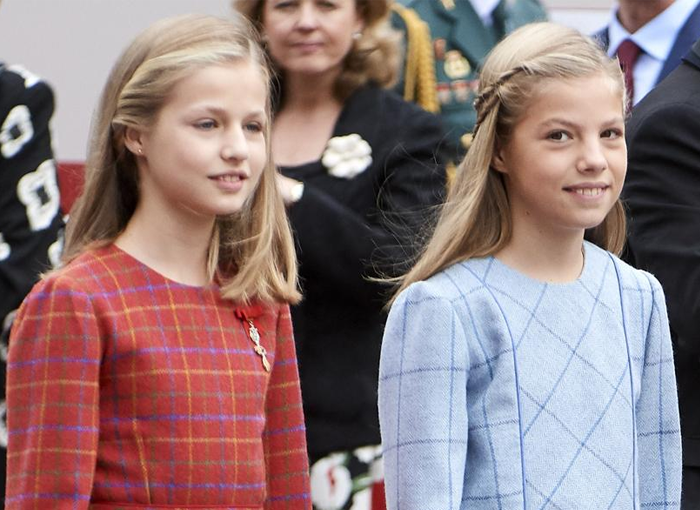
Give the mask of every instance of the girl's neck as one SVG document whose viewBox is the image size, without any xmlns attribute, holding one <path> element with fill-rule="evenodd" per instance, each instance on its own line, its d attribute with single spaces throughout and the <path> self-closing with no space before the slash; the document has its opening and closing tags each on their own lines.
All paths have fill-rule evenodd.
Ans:
<svg viewBox="0 0 700 510">
<path fill-rule="evenodd" d="M 503 263 L 534 279 L 549 283 L 563 283 L 575 281 L 582 273 L 585 260 L 583 249 L 583 229 L 580 233 L 572 231 L 571 235 L 555 236 L 545 235 L 543 231 L 526 233 L 514 228 L 513 236 L 506 246 L 494 255 Z"/>
<path fill-rule="evenodd" d="M 165 277 L 183 284 L 195 286 L 203 286 L 211 283 L 207 273 L 208 250 L 215 221 L 189 221 L 185 218 L 172 216 L 165 218 L 161 215 L 148 213 L 140 204 L 124 230 L 114 242 L 118 247 Z"/>
</svg>

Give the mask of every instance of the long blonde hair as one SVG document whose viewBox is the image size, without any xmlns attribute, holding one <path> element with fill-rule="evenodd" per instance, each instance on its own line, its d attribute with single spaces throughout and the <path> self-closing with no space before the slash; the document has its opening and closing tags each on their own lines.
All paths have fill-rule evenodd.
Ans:
<svg viewBox="0 0 700 510">
<path fill-rule="evenodd" d="M 103 91 L 93 125 L 86 163 L 84 190 L 72 209 L 66 232 L 63 262 L 67 263 L 86 250 L 112 243 L 125 228 L 134 213 L 139 197 L 139 182 L 136 160 L 125 144 L 126 128 L 147 128 L 152 125 L 173 88 L 178 82 L 198 69 L 228 62 L 249 61 L 260 67 L 265 83 L 269 82 L 267 59 L 260 47 L 252 26 L 241 16 L 228 20 L 202 15 L 184 15 L 161 20 L 142 32 L 124 51 L 113 68 Z M 298 302 L 296 258 L 292 236 L 282 201 L 275 185 L 275 167 L 271 164 L 269 122 L 265 140 L 267 140 L 267 162 L 255 192 L 239 214 L 217 218 L 209 249 L 209 276 L 219 275 L 223 297 L 247 302 L 254 298 L 272 301 Z M 266 113 L 270 115 L 269 93 Z"/>
<path fill-rule="evenodd" d="M 396 295 L 412 283 L 426 279 L 454 263 L 472 258 L 495 254 L 510 241 L 512 233 L 511 210 L 502 174 L 490 167 L 496 150 L 508 143 L 513 130 L 536 93 L 537 86 L 545 79 L 566 79 L 589 76 L 601 72 L 610 77 L 618 88 L 624 109 L 625 85 L 618 62 L 607 57 L 593 40 L 573 29 L 552 23 L 545 22 L 530 24 L 516 30 L 497 45 L 488 56 L 480 76 L 479 94 L 475 103 L 477 118 L 472 145 L 457 171 L 433 234 L 413 268 L 404 276 L 398 279 L 399 287 Z M 602 223 L 587 232 L 587 238 L 607 250 L 618 253 L 623 249 L 625 238 L 625 214 L 619 198 Z"/>
<path fill-rule="evenodd" d="M 397 82 L 400 60 L 400 35 L 390 27 L 389 21 L 391 0 L 355 0 L 356 9 L 365 26 L 359 38 L 355 40 L 352 47 L 343 62 L 343 68 L 334 85 L 334 92 L 337 99 L 343 101 L 362 85 L 370 81 L 382 87 L 389 87 Z M 260 31 L 264 34 L 263 21 L 264 0 L 232 0 L 233 8 L 244 15 L 253 22 Z"/>
</svg>

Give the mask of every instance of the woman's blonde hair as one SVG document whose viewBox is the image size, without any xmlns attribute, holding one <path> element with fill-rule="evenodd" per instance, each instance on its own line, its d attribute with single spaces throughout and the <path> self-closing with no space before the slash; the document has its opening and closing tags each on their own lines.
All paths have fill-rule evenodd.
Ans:
<svg viewBox="0 0 700 510">
<path fill-rule="evenodd" d="M 624 114 L 626 92 L 622 73 L 618 62 L 609 58 L 593 40 L 574 29 L 552 23 L 532 23 L 520 28 L 501 41 L 487 57 L 480 75 L 479 94 L 475 103 L 477 118 L 472 145 L 457 171 L 433 234 L 413 268 L 400 279 L 397 294 L 414 282 L 426 279 L 450 265 L 463 260 L 495 254 L 510 241 L 512 233 L 511 212 L 503 175 L 492 167 L 492 160 L 497 150 L 507 144 L 515 127 L 531 102 L 543 80 L 580 78 L 602 73 L 619 89 L 621 105 Z M 602 223 L 586 232 L 587 238 L 605 249 L 619 254 L 625 242 L 625 214 L 619 198 Z"/>
<path fill-rule="evenodd" d="M 343 63 L 343 68 L 335 83 L 334 92 L 337 99 L 343 101 L 358 88 L 368 82 L 372 82 L 382 87 L 389 87 L 396 83 L 399 67 L 399 34 L 391 28 L 389 21 L 390 9 L 390 0 L 354 0 L 358 14 L 365 24 L 360 36 L 355 40 Z M 264 34 L 263 22 L 264 0 L 232 0 L 233 8 L 252 20 L 260 32 Z"/>
<path fill-rule="evenodd" d="M 66 232 L 63 262 L 67 263 L 87 249 L 111 243 L 118 237 L 132 217 L 139 199 L 139 180 L 136 159 L 125 145 L 126 128 L 147 129 L 151 127 L 173 88 L 182 79 L 207 66 L 244 61 L 253 63 L 259 67 L 265 84 L 269 82 L 267 59 L 250 24 L 241 16 L 228 20 L 202 15 L 182 15 L 156 22 L 138 36 L 121 55 L 112 70 L 102 94 L 92 129 L 86 164 L 84 190 L 72 209 Z M 298 302 L 296 258 L 292 236 L 282 201 L 275 184 L 275 170 L 270 153 L 269 123 L 265 135 L 267 142 L 267 162 L 255 191 L 241 211 L 233 215 L 217 218 L 209 248 L 209 277 L 218 276 L 223 297 L 247 302 L 254 298 L 272 301 Z M 270 117 L 269 93 L 266 109 Z"/>
</svg>

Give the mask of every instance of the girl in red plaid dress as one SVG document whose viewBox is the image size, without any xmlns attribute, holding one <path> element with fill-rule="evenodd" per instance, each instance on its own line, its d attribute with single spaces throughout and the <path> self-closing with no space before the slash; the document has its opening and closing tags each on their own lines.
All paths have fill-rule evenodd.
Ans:
<svg viewBox="0 0 700 510">
<path fill-rule="evenodd" d="M 190 15 L 159 21 L 137 37 L 116 63 L 103 93 L 87 160 L 85 189 L 71 213 L 62 268 L 46 276 L 27 297 L 18 314 L 10 341 L 8 384 L 9 439 L 7 509 L 33 508 L 115 510 L 121 508 L 310 509 L 304 422 L 288 304 L 298 301 L 294 248 L 269 156 L 269 76 L 262 53 L 246 21 Z"/>
</svg>

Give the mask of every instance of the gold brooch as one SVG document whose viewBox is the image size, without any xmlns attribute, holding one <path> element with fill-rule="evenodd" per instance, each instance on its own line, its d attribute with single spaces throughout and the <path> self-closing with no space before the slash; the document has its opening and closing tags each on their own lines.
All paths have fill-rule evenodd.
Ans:
<svg viewBox="0 0 700 510">
<path fill-rule="evenodd" d="M 248 333 L 250 338 L 254 345 L 254 350 L 260 357 L 264 368 L 267 372 L 271 372 L 271 367 L 269 362 L 267 358 L 267 354 L 266 349 L 262 346 L 260 342 L 261 338 L 259 332 L 251 319 L 247 317 L 247 321 L 249 326 Z"/>
</svg>

